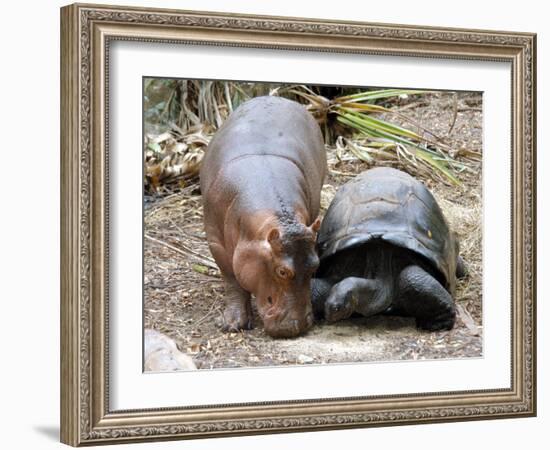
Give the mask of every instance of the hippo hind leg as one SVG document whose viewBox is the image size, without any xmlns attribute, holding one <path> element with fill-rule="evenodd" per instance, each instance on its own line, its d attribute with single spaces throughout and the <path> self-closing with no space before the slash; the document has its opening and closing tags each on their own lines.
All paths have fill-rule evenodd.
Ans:
<svg viewBox="0 0 550 450">
<path fill-rule="evenodd" d="M 411 265 L 402 270 L 399 276 L 398 283 L 398 294 L 396 300 L 396 308 L 405 315 L 415 317 L 417 326 L 420 328 L 431 331 L 442 330 L 450 330 L 454 325 L 456 314 L 454 303 L 451 295 L 437 280 L 419 266 Z"/>
<path fill-rule="evenodd" d="M 220 324 L 223 331 L 232 332 L 244 329 L 252 329 L 252 313 L 250 299 L 250 293 L 241 288 L 238 284 L 236 280 L 232 280 L 226 279 L 225 299 L 225 308 L 223 312 L 223 322 Z"/>
</svg>

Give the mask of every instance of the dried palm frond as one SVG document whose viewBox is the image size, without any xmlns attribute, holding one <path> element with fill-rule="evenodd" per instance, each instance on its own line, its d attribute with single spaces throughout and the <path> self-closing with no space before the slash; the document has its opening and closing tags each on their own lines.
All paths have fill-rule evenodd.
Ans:
<svg viewBox="0 0 550 450">
<path fill-rule="evenodd" d="M 162 184 L 191 179 L 197 176 L 204 151 L 212 135 L 223 123 L 229 114 L 242 102 L 260 95 L 274 95 L 286 97 L 303 103 L 324 129 L 326 141 L 329 147 L 336 145 L 338 153 L 345 152 L 371 165 L 381 161 L 391 162 L 410 172 L 448 183 L 459 184 L 459 176 L 463 171 L 472 171 L 469 162 L 481 160 L 480 153 L 462 148 L 453 148 L 442 138 L 387 103 L 428 95 L 430 91 L 395 89 L 359 90 L 355 88 L 340 89 L 344 94 L 331 98 L 321 95 L 322 87 L 301 85 L 277 85 L 264 83 L 200 80 L 151 80 L 146 81 L 146 89 L 154 90 L 155 83 L 162 83 L 165 88 L 163 100 L 156 109 L 161 111 L 157 118 L 163 129 L 160 134 L 149 133 L 146 137 L 146 186 L 154 191 Z M 388 121 L 388 116 L 397 118 L 404 126 Z"/>
</svg>

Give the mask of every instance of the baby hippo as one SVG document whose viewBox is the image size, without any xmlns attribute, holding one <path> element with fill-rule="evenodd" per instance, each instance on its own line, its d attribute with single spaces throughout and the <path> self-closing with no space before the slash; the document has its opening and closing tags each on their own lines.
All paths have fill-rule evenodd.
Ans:
<svg viewBox="0 0 550 450">
<path fill-rule="evenodd" d="M 244 103 L 232 113 L 210 142 L 200 171 L 200 182 L 204 208 L 205 231 L 211 252 L 222 273 L 226 286 L 223 330 L 232 331 L 252 328 L 251 295 L 255 296 L 257 309 L 267 333 L 273 337 L 293 337 L 305 332 L 313 323 L 311 300 L 311 278 L 320 263 L 315 249 L 316 235 L 320 225 L 319 217 L 320 193 L 327 168 L 326 155 L 320 128 L 304 106 L 286 99 L 266 96 L 255 98 Z"/>
</svg>

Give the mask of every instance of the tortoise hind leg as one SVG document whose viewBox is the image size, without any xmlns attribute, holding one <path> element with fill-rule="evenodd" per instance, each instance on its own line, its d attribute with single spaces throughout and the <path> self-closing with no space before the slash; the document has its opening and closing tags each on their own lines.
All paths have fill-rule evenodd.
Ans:
<svg viewBox="0 0 550 450">
<path fill-rule="evenodd" d="M 396 301 L 398 310 L 402 311 L 407 315 L 415 317 L 417 326 L 420 328 L 432 331 L 441 330 L 450 330 L 454 325 L 456 314 L 453 299 L 447 290 L 433 277 L 427 272 L 420 267 L 412 265 L 403 269 L 399 276 L 398 283 L 398 293 Z"/>
<path fill-rule="evenodd" d="M 457 278 L 463 278 L 467 276 L 468 274 L 468 268 L 465 262 L 461 256 L 460 255 L 460 242 L 456 233 L 453 233 L 453 234 L 455 238 L 455 249 L 457 257 L 456 258 L 456 269 L 455 274 Z"/>
<path fill-rule="evenodd" d="M 462 257 L 458 256 L 457 258 L 456 273 L 456 277 L 459 278 L 465 278 L 468 274 L 468 268 L 465 262 Z"/>
</svg>

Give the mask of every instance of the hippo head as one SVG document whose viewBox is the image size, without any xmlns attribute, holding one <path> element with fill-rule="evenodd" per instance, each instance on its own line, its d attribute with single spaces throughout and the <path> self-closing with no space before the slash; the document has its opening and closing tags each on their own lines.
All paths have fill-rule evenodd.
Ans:
<svg viewBox="0 0 550 450">
<path fill-rule="evenodd" d="M 311 299 L 311 279 L 319 264 L 319 259 L 315 249 L 316 234 L 320 226 L 320 220 L 316 219 L 310 227 L 299 222 L 278 224 L 268 229 L 266 234 L 256 244 L 260 250 L 256 253 L 255 264 L 249 264 L 245 261 L 237 270 L 240 274 L 239 278 L 245 278 L 244 282 L 255 296 L 258 311 L 267 333 L 273 337 L 292 337 L 302 334 L 310 328 L 313 322 Z"/>
</svg>

